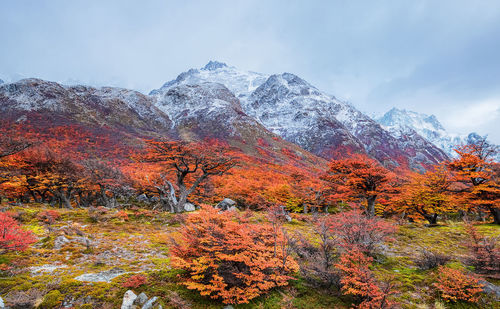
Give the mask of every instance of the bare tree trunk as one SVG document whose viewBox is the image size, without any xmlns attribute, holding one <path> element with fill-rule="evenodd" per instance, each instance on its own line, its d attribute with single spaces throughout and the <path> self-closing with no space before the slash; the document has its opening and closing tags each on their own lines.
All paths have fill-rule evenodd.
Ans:
<svg viewBox="0 0 500 309">
<path fill-rule="evenodd" d="M 370 217 L 374 217 L 375 215 L 375 206 L 376 196 L 369 196 L 367 199 L 367 207 L 368 205 L 367 211 L 367 215 Z"/>
</svg>

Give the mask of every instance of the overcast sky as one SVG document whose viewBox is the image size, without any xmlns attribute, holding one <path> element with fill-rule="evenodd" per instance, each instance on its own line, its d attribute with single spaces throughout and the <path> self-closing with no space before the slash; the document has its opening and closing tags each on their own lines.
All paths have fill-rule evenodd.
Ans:
<svg viewBox="0 0 500 309">
<path fill-rule="evenodd" d="M 360 109 L 370 114 L 382 114 L 393 106 L 436 115 L 450 132 L 488 134 L 491 140 L 500 144 L 500 1 L 420 1 L 416 0 L 402 1 L 270 1 L 124 1 L 40 1 L 4 0 L 0 4 L 0 78 L 10 82 L 23 77 L 35 77 L 67 83 L 80 82 L 93 85 L 110 85 L 136 89 L 146 93 L 190 68 L 200 68 L 210 60 L 219 60 L 243 69 L 271 74 L 286 72 L 297 74 L 322 90 L 351 102 Z"/>
</svg>

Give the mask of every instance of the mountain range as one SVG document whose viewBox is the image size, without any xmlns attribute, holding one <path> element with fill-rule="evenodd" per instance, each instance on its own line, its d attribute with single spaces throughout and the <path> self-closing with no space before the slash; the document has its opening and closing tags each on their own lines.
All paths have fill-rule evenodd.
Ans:
<svg viewBox="0 0 500 309">
<path fill-rule="evenodd" d="M 243 71 L 220 62 L 211 61 L 201 69 L 190 69 L 147 95 L 133 90 L 110 87 L 68 86 L 38 79 L 25 79 L 12 83 L 0 83 L 0 110 L 4 119 L 15 121 L 29 121 L 33 125 L 42 118 L 44 124 L 75 123 L 112 130 L 128 136 L 143 137 L 156 137 L 161 136 L 191 140 L 210 138 L 222 139 L 254 156 L 268 155 L 270 159 L 280 161 L 284 154 L 291 152 L 297 157 L 312 164 L 351 152 L 368 154 L 387 166 L 405 165 L 418 169 L 446 160 L 453 154 L 451 149 L 456 145 L 475 138 L 474 133 L 466 137 L 448 134 L 434 116 L 429 116 L 403 110 L 392 109 L 379 119 L 374 119 L 361 112 L 352 105 L 320 90 L 294 74 L 286 73 L 269 75 L 248 71 Z"/>
</svg>

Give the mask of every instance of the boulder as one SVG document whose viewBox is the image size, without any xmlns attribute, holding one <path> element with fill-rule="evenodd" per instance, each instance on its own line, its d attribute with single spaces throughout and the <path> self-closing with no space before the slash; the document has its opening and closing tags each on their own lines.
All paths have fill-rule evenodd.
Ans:
<svg viewBox="0 0 500 309">
<path fill-rule="evenodd" d="M 79 276 L 74 279 L 80 281 L 93 282 L 111 282 L 112 279 L 119 276 L 126 273 L 125 272 L 125 271 L 119 268 L 115 267 L 115 268 L 105 271 L 98 273 L 87 273 Z"/>
<path fill-rule="evenodd" d="M 237 204 L 234 200 L 227 198 L 224 199 L 216 205 L 216 208 L 218 208 L 225 211 L 226 210 L 228 210 L 233 207 L 236 208 L 236 204 Z"/>
<path fill-rule="evenodd" d="M 5 305 L 2 297 L 0 297 L 0 308 L 5 308 Z"/>
<path fill-rule="evenodd" d="M 133 291 L 129 290 L 128 290 L 124 295 L 121 307 L 121 309 L 131 309 L 135 300 L 137 297 L 137 296 Z"/>
<path fill-rule="evenodd" d="M 500 299 L 500 287 L 496 285 L 485 280 L 482 280 L 478 282 L 483 285 L 483 292 L 489 294 L 493 296 L 497 299 Z"/>
<path fill-rule="evenodd" d="M 185 203 L 184 206 L 184 210 L 187 212 L 195 211 L 196 209 L 195 205 L 194 205 L 191 203 Z"/>
<path fill-rule="evenodd" d="M 65 244 L 70 242 L 71 241 L 64 236 L 58 236 L 54 241 L 54 249 L 58 250 L 62 248 Z"/>
<path fill-rule="evenodd" d="M 142 305 L 146 303 L 148 299 L 147 295 L 143 292 L 139 294 L 135 302 L 136 304 L 141 305 Z"/>
<path fill-rule="evenodd" d="M 158 298 L 156 297 L 157 296 L 153 297 L 146 302 L 142 308 L 143 309 L 152 309 L 154 304 Z"/>
<path fill-rule="evenodd" d="M 149 203 L 149 198 L 145 195 L 147 194 L 142 194 L 136 197 L 137 201 L 147 203 Z"/>
</svg>

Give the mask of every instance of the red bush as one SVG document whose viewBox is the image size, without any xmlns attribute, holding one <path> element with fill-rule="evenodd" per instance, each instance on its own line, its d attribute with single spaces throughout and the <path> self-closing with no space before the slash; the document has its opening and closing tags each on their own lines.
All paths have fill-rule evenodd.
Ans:
<svg viewBox="0 0 500 309">
<path fill-rule="evenodd" d="M 341 290 L 345 294 L 356 296 L 362 299 L 359 308 L 371 309 L 376 308 L 380 309 L 385 308 L 392 308 L 396 305 L 387 297 L 395 293 L 391 284 L 385 284 L 382 288 L 379 282 L 375 278 L 373 273 L 369 268 L 371 265 L 373 259 L 365 255 L 358 248 L 351 248 L 341 255 L 340 260 L 336 267 L 342 271 L 342 275 L 341 282 L 342 286 Z"/>
<path fill-rule="evenodd" d="M 462 271 L 443 266 L 440 266 L 437 271 L 437 282 L 433 284 L 440 292 L 443 299 L 449 302 L 465 301 L 472 302 L 477 302 L 482 291 L 482 286 L 477 279 L 464 273 Z"/>
<path fill-rule="evenodd" d="M 138 275 L 134 275 L 128 278 L 127 281 L 126 281 L 122 283 L 122 287 L 129 288 L 137 288 L 142 285 L 147 284 L 148 281 L 146 276 L 139 274 Z"/>
<path fill-rule="evenodd" d="M 181 229 L 181 235 L 171 248 L 173 266 L 185 270 L 186 274 L 183 278 L 183 284 L 189 289 L 198 290 L 202 296 L 208 296 L 215 299 L 221 299 L 225 304 L 234 303 L 247 303 L 254 298 L 277 286 L 288 285 L 289 275 L 298 269 L 296 262 L 290 257 L 285 256 L 280 246 L 286 243 L 285 236 L 281 232 L 278 236 L 278 246 L 275 245 L 272 228 L 267 224 L 250 224 L 248 219 L 233 212 L 221 212 L 209 206 L 203 206 L 201 211 L 189 214 L 186 224 Z"/>
<path fill-rule="evenodd" d="M 364 253 L 370 255 L 375 251 L 377 246 L 390 239 L 390 235 L 395 232 L 395 227 L 389 223 L 380 218 L 366 216 L 361 209 L 357 208 L 348 211 L 339 213 L 330 217 L 328 224 L 332 232 L 340 242 L 341 247 L 348 249 L 355 247 L 362 251 Z"/>
<path fill-rule="evenodd" d="M 0 213 L 0 249 L 7 251 L 21 251 L 25 250 L 28 246 L 37 241 L 32 232 L 23 230 L 15 220 L 6 213 Z"/>
<path fill-rule="evenodd" d="M 37 218 L 41 221 L 48 224 L 52 224 L 58 219 L 62 216 L 61 215 L 58 211 L 54 210 L 46 210 L 39 213 L 38 212 Z"/>
<path fill-rule="evenodd" d="M 480 234 L 472 224 L 466 224 L 466 231 L 469 237 L 466 244 L 470 251 L 471 255 L 466 262 L 475 267 L 476 272 L 485 274 L 496 275 L 496 276 L 500 275 L 500 247 L 498 238 L 490 237 L 486 237 Z"/>
</svg>

